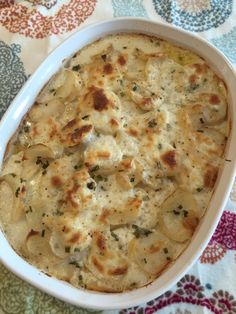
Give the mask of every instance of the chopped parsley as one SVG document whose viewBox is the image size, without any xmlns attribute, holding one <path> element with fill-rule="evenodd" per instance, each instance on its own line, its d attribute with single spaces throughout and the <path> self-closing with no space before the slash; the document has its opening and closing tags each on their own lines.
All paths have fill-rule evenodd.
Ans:
<svg viewBox="0 0 236 314">
<path fill-rule="evenodd" d="M 138 89 L 137 85 L 134 85 L 132 89 L 134 91 L 136 91 Z"/>
<path fill-rule="evenodd" d="M 26 214 L 34 212 L 33 211 L 33 210 L 31 206 L 29 206 L 29 207 L 25 212 Z"/>
<path fill-rule="evenodd" d="M 153 119 L 148 122 L 148 126 L 149 128 L 153 128 L 157 126 L 157 123 L 155 119 Z"/>
<path fill-rule="evenodd" d="M 168 249 L 165 247 L 163 250 L 166 255 L 168 253 Z"/>
<path fill-rule="evenodd" d="M 116 240 L 114 241 L 119 241 L 119 236 L 118 238 L 117 234 L 115 234 L 112 230 L 111 232 L 111 236 Z"/>
<path fill-rule="evenodd" d="M 105 54 L 101 55 L 101 57 L 102 58 L 104 62 L 106 62 L 107 56 L 108 55 Z"/>
<path fill-rule="evenodd" d="M 65 251 L 66 253 L 70 253 L 70 251 L 71 247 L 69 246 L 65 246 Z"/>
<path fill-rule="evenodd" d="M 95 182 L 92 181 L 92 182 L 87 183 L 87 188 L 91 190 L 95 190 L 96 187 Z"/>
<path fill-rule="evenodd" d="M 18 197 L 19 196 L 20 188 L 21 187 L 18 187 L 15 192 L 15 196 Z"/>
<path fill-rule="evenodd" d="M 131 177 L 130 180 L 130 182 L 134 182 L 135 181 L 135 177 Z"/>
<path fill-rule="evenodd" d="M 23 129 L 25 133 L 28 133 L 30 130 L 30 128 L 27 124 L 26 127 L 25 125 Z"/>
<path fill-rule="evenodd" d="M 133 233 L 136 238 L 139 238 L 147 236 L 152 233 L 152 231 L 148 229 L 144 228 L 142 228 L 134 224 L 133 223 L 132 227 L 134 230 L 134 232 Z"/>
<path fill-rule="evenodd" d="M 90 115 L 86 115 L 82 117 L 83 120 L 87 120 L 88 119 Z"/>
<path fill-rule="evenodd" d="M 81 67 L 78 63 L 78 65 L 72 67 L 72 70 L 74 71 L 78 71 L 82 68 Z"/>
<path fill-rule="evenodd" d="M 55 213 L 54 211 L 53 214 L 55 216 L 61 216 L 65 213 L 64 212 L 59 210 L 60 209 L 56 209 Z"/>
<path fill-rule="evenodd" d="M 81 268 L 81 267 L 77 261 L 70 261 L 69 264 L 72 265 L 73 265 L 77 268 Z"/>
<path fill-rule="evenodd" d="M 90 171 L 90 172 L 94 172 L 99 170 L 100 166 L 99 168 L 99 165 L 95 165 Z"/>
</svg>

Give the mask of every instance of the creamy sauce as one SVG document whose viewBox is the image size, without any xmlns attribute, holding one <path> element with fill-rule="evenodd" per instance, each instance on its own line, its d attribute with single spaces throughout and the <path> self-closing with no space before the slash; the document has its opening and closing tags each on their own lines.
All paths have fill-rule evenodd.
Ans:
<svg viewBox="0 0 236 314">
<path fill-rule="evenodd" d="M 0 176 L 0 216 L 3 230 L 16 251 L 31 263 L 44 271 L 77 287 L 109 292 L 135 289 L 151 282 L 177 259 L 189 243 L 194 232 L 209 203 L 222 161 L 229 128 L 227 113 L 227 91 L 223 82 L 205 62 L 202 58 L 191 52 L 159 39 L 139 34 L 121 34 L 106 37 L 84 48 L 76 54 L 60 72 L 53 77 L 41 93 L 21 124 L 17 137 L 12 141 Z"/>
</svg>

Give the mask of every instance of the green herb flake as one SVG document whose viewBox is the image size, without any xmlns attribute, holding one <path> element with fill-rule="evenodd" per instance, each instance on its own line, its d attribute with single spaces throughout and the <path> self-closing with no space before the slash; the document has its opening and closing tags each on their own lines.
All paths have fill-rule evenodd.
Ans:
<svg viewBox="0 0 236 314">
<path fill-rule="evenodd" d="M 19 196 L 20 188 L 21 187 L 18 187 L 15 192 L 15 196 L 18 197 Z"/>
<path fill-rule="evenodd" d="M 90 171 L 90 172 L 94 172 L 99 170 L 100 166 L 99 168 L 99 165 L 95 165 Z"/>
<path fill-rule="evenodd" d="M 45 235 L 45 229 L 43 229 L 41 233 L 41 237 L 44 237 Z"/>
<path fill-rule="evenodd" d="M 104 62 L 106 62 L 107 56 L 108 55 L 105 54 L 101 55 L 101 57 L 102 58 Z"/>
<path fill-rule="evenodd" d="M 31 206 L 29 206 L 29 207 L 25 212 L 26 214 L 34 212 L 33 211 L 33 210 Z"/>
<path fill-rule="evenodd" d="M 87 120 L 90 116 L 91 115 L 86 115 L 81 118 L 83 120 Z"/>
<path fill-rule="evenodd" d="M 175 215 L 180 215 L 180 212 L 178 210 L 174 209 L 173 212 Z"/>
<path fill-rule="evenodd" d="M 188 215 L 188 211 L 187 210 L 183 210 L 184 217 L 187 217 Z"/>
<path fill-rule="evenodd" d="M 168 253 L 168 249 L 165 247 L 163 250 L 166 255 Z"/>
<path fill-rule="evenodd" d="M 65 251 L 66 253 L 70 253 L 70 251 L 71 247 L 69 246 L 65 246 Z"/>
<path fill-rule="evenodd" d="M 152 233 L 152 231 L 148 229 L 139 227 L 139 226 L 133 224 L 132 227 L 134 229 L 135 229 L 133 233 L 136 238 L 139 238 L 147 236 Z"/>
<path fill-rule="evenodd" d="M 118 238 L 117 234 L 115 234 L 112 230 L 111 232 L 111 236 L 116 240 L 114 241 L 119 241 L 119 236 Z"/>
<path fill-rule="evenodd" d="M 198 188 L 196 189 L 198 193 L 199 192 L 200 192 L 204 189 L 202 188 Z"/>
<path fill-rule="evenodd" d="M 75 165 L 74 168 L 75 170 L 79 170 L 83 167 L 82 166 L 80 163 L 79 165 Z"/>
<path fill-rule="evenodd" d="M 54 211 L 53 214 L 55 216 L 61 216 L 65 213 L 64 212 L 59 210 L 60 209 L 56 209 L 55 213 Z"/>
<path fill-rule="evenodd" d="M 148 122 L 148 126 L 149 128 L 153 128 L 157 126 L 157 123 L 155 119 L 153 119 Z"/>
<path fill-rule="evenodd" d="M 78 63 L 78 65 L 73 66 L 72 69 L 74 71 L 78 71 L 82 68 L 81 67 Z"/>
<path fill-rule="evenodd" d="M 138 85 L 134 85 L 132 89 L 134 91 L 136 91 L 138 87 L 136 86 Z"/>
<path fill-rule="evenodd" d="M 77 261 L 71 261 L 70 260 L 69 265 L 73 265 L 77 268 L 81 268 L 81 267 L 78 263 Z"/>
<path fill-rule="evenodd" d="M 96 188 L 95 182 L 91 181 L 93 182 L 88 182 L 87 184 L 87 188 L 91 190 L 95 190 Z"/>
<path fill-rule="evenodd" d="M 26 127 L 25 125 L 23 129 L 25 133 L 28 133 L 30 130 L 30 128 L 27 124 Z"/>
</svg>

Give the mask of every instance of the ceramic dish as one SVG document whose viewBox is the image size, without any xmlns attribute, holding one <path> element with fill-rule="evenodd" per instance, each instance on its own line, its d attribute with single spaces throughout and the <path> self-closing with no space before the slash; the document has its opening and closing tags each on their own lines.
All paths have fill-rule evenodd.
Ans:
<svg viewBox="0 0 236 314">
<path fill-rule="evenodd" d="M 33 103 L 38 93 L 55 72 L 60 68 L 65 59 L 69 58 L 76 52 L 89 43 L 109 34 L 124 32 L 132 32 L 148 34 L 164 39 L 191 50 L 201 56 L 225 82 L 228 89 L 229 115 L 231 123 L 231 133 L 226 147 L 223 166 L 218 176 L 214 193 L 209 206 L 194 235 L 189 246 L 173 265 L 152 283 L 142 288 L 121 293 L 102 293 L 77 289 L 66 283 L 46 275 L 29 264 L 16 254 L 0 230 L 0 261 L 9 269 L 17 275 L 40 289 L 58 298 L 75 305 L 93 309 L 114 309 L 130 307 L 150 300 L 162 294 L 183 276 L 200 255 L 210 239 L 216 227 L 232 186 L 235 172 L 236 157 L 235 156 L 236 142 L 234 138 L 236 133 L 236 100 L 233 96 L 236 79 L 234 72 L 230 64 L 221 53 L 208 43 L 196 36 L 168 25 L 152 22 L 142 19 L 122 18 L 91 25 L 74 34 L 51 53 L 26 83 L 5 114 L 0 124 L 0 161 L 2 161 L 7 143 L 17 128 L 20 122 Z"/>
</svg>

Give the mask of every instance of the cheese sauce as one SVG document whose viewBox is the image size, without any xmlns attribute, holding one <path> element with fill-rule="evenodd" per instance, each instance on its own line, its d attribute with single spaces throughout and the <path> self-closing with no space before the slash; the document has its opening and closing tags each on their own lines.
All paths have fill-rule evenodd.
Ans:
<svg viewBox="0 0 236 314">
<path fill-rule="evenodd" d="M 2 228 L 14 249 L 29 262 L 48 274 L 69 282 L 76 287 L 109 292 L 120 292 L 141 287 L 151 282 L 176 260 L 189 243 L 195 230 L 209 203 L 222 162 L 229 129 L 227 113 L 227 91 L 224 83 L 204 61 L 194 53 L 157 38 L 139 34 L 119 34 L 105 37 L 85 47 L 71 58 L 66 65 L 50 81 L 42 91 L 20 125 L 17 135 L 11 140 L 0 177 L 0 215 Z"/>
</svg>

